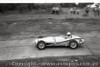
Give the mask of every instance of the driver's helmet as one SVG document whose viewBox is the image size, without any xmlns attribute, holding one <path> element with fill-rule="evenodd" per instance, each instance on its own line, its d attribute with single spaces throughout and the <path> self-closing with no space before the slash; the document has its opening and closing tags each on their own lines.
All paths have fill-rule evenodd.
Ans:
<svg viewBox="0 0 100 67">
<path fill-rule="evenodd" d="M 71 32 L 67 32 L 67 36 L 71 36 Z"/>
</svg>

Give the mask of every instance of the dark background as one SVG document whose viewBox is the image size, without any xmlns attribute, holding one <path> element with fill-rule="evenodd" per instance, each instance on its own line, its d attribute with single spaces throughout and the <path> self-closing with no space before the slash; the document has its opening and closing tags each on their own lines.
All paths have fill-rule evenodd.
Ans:
<svg viewBox="0 0 100 67">
<path fill-rule="evenodd" d="M 65 8 L 68 7 L 66 8 L 70 7 L 74 7 L 83 8 L 90 4 L 94 4 L 92 3 L 80 3 L 77 5 L 74 3 L 56 3 L 58 4 L 54 3 L 41 3 L 43 4 L 35 3 L 1 3 L 0 6 L 0 13 L 2 13 L 2 14 L 7 12 L 10 11 L 18 11 L 19 13 L 26 12 L 33 10 L 35 10 L 44 9 L 48 11 L 49 10 L 54 6 L 58 6 L 64 8 Z"/>
</svg>

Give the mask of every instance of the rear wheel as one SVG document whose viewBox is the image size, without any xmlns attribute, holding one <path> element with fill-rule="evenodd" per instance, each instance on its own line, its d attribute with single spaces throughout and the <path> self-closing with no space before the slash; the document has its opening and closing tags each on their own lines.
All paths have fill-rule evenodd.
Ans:
<svg viewBox="0 0 100 67">
<path fill-rule="evenodd" d="M 78 43 L 75 41 L 71 41 L 69 44 L 70 48 L 73 49 L 77 48 L 78 47 Z"/>
<path fill-rule="evenodd" d="M 37 47 L 40 51 L 41 50 L 45 49 L 46 43 L 42 41 L 40 41 L 39 43 L 38 41 Z"/>
</svg>

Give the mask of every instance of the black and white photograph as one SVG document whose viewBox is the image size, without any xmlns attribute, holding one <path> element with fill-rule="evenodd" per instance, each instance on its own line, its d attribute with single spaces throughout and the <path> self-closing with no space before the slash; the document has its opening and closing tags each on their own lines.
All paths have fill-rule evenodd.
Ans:
<svg viewBox="0 0 100 67">
<path fill-rule="evenodd" d="M 16 0 L 15 2 L 11 2 L 12 1 L 8 2 L 0 2 L 0 67 L 99 67 L 100 65 L 100 2 L 94 1 L 88 1 L 84 0 L 84 2 L 78 1 L 76 2 L 73 0 L 69 2 L 70 1 L 62 2 L 36 2 L 21 2 Z"/>
</svg>

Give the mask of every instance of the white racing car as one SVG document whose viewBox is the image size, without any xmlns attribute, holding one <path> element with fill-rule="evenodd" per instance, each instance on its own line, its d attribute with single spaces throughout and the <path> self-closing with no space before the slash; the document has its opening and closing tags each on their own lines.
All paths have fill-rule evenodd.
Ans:
<svg viewBox="0 0 100 67">
<path fill-rule="evenodd" d="M 45 37 L 41 36 L 36 39 L 35 38 L 36 47 L 41 50 L 44 50 L 42 49 L 46 48 L 46 46 L 68 46 L 72 49 L 74 49 L 83 44 L 84 43 L 84 39 L 82 37 L 75 35 L 69 35 L 69 34 L 65 36 L 64 35 L 56 36 L 51 36 Z"/>
</svg>

